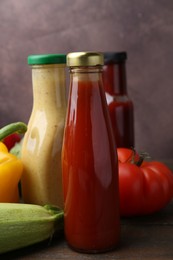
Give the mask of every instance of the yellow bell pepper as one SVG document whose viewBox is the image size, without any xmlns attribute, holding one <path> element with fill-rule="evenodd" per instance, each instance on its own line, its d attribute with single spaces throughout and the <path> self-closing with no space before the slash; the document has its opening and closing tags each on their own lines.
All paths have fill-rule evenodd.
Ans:
<svg viewBox="0 0 173 260">
<path fill-rule="evenodd" d="M 9 153 L 7 148 L 1 141 L 0 144 L 0 202 L 18 202 L 19 200 L 18 184 L 21 178 L 23 170 L 23 165 L 21 161 L 15 156 Z"/>
<path fill-rule="evenodd" d="M 19 201 L 19 199 L 18 184 L 21 178 L 23 170 L 23 164 L 21 160 L 19 159 L 14 155 L 9 153 L 7 148 L 3 142 L 0 142 L 0 202 L 7 202 L 14 203 Z M 27 128 L 25 124 L 20 122 L 16 123 L 14 123 L 4 127 L 4 128 L 0 129 L 0 140 L 1 140 L 7 136 L 14 132 L 24 133 L 25 132 Z"/>
</svg>

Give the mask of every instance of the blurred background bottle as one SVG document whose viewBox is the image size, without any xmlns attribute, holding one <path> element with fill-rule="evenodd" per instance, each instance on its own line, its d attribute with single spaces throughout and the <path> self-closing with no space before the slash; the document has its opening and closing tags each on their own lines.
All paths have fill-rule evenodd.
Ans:
<svg viewBox="0 0 173 260">
<path fill-rule="evenodd" d="M 111 119 L 114 136 L 117 147 L 134 147 L 134 110 L 133 103 L 130 99 L 127 92 L 126 75 L 126 66 L 127 52 L 105 52 L 104 56 L 103 79 L 106 97 L 107 102 Z"/>
</svg>

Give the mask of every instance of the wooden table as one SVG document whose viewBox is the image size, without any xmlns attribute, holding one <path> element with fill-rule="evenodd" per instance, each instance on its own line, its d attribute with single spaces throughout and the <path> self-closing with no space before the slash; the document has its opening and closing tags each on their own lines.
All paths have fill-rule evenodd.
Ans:
<svg viewBox="0 0 173 260">
<path fill-rule="evenodd" d="M 13 252 L 1 255 L 0 254 L 0 259 L 4 260 L 17 259 L 32 259 L 61 260 L 88 260 L 92 259 L 107 260 L 114 260 L 118 259 L 131 260 L 144 260 L 142 259 L 151 260 L 173 260 L 173 200 L 169 205 L 158 213 L 154 214 L 150 216 L 130 218 L 123 218 L 121 221 L 122 230 L 121 235 L 121 246 L 114 251 L 108 253 L 102 254 L 82 254 L 72 251 L 68 246 L 63 236 L 53 239 L 49 245 L 48 241 L 23 249 Z"/>
<path fill-rule="evenodd" d="M 4 260 L 7 259 L 33 259 L 52 260 L 56 259 L 61 260 L 88 260 L 92 259 L 107 260 L 118 259 L 137 260 L 141 260 L 145 259 L 150 260 L 163 260 L 173 259 L 173 202 L 164 209 L 158 213 L 151 216 L 142 217 L 127 219 L 122 219 L 122 223 L 121 246 L 115 251 L 104 254 L 93 255 L 87 254 L 80 254 L 73 251 L 68 247 L 63 237 L 59 238 L 53 239 L 49 246 L 47 241 L 38 245 L 31 246 L 31 247 L 6 254 L 0 256 L 0 259 Z"/>
</svg>

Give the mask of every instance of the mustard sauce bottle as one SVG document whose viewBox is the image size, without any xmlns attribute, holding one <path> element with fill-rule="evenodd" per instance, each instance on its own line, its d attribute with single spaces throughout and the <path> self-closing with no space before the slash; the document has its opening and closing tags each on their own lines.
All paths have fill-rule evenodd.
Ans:
<svg viewBox="0 0 173 260">
<path fill-rule="evenodd" d="M 21 156 L 24 164 L 24 171 L 22 179 L 22 192 L 24 203 L 40 204 L 38 205 L 53 204 L 63 209 L 62 175 L 61 168 L 61 154 L 66 108 L 65 73 L 66 55 L 62 54 L 49 54 L 47 55 L 32 55 L 28 57 L 28 63 L 32 69 L 33 99 L 33 108 L 28 125 L 28 129 L 24 137 Z"/>
</svg>

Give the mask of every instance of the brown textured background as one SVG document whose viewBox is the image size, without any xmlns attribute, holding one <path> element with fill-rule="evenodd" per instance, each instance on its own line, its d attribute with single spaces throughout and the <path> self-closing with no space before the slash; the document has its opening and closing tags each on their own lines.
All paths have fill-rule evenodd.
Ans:
<svg viewBox="0 0 173 260">
<path fill-rule="evenodd" d="M 153 158 L 169 159 L 173 158 L 173 58 L 173 0 L 153 0 L 148 1 L 138 0 L 52 0 L 0 0 L 0 59 L 1 63 L 0 70 L 0 126 L 4 125 L 13 121 L 17 121 L 21 120 L 27 122 L 31 113 L 32 101 L 31 72 L 27 64 L 27 57 L 29 54 L 48 53 L 65 53 L 73 51 L 85 51 L 89 50 L 106 51 L 128 51 L 128 57 L 127 68 L 128 90 L 129 94 L 134 102 L 135 108 L 135 130 L 136 148 L 140 150 L 145 150 L 149 152 Z"/>
</svg>

